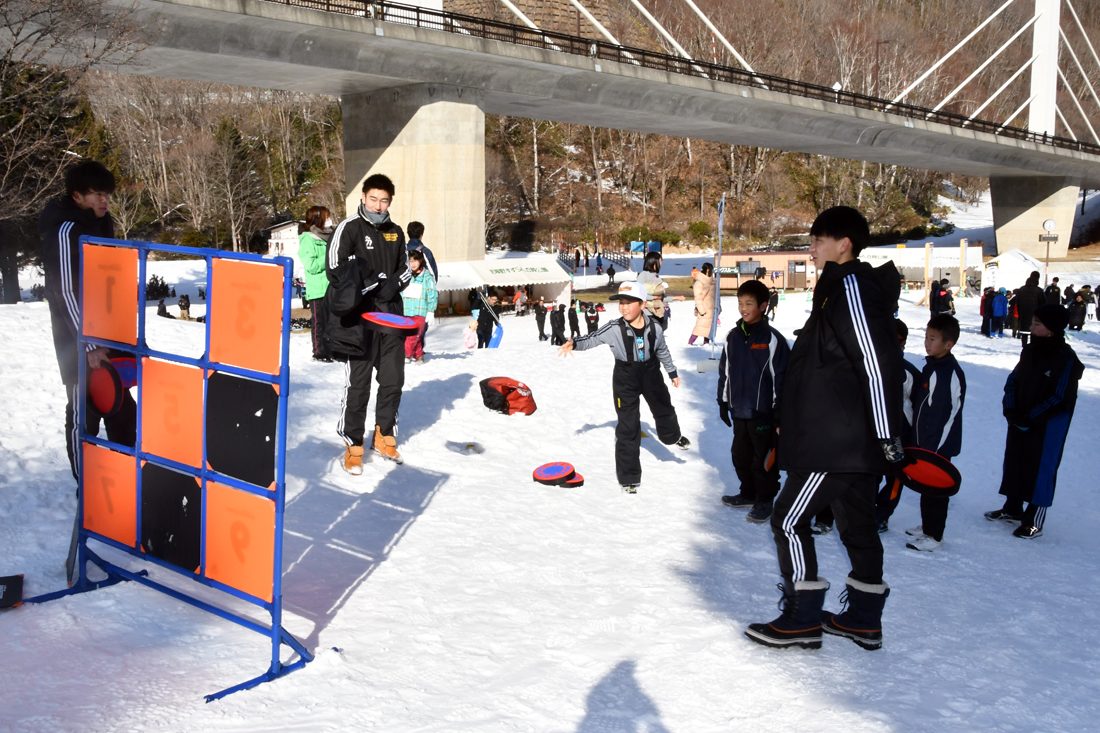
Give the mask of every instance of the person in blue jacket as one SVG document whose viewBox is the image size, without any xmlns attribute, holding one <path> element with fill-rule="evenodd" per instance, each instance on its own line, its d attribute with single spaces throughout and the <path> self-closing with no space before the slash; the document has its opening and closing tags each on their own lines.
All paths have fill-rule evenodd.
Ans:
<svg viewBox="0 0 1100 733">
<path fill-rule="evenodd" d="M 957 456 L 961 450 L 962 428 L 962 411 L 965 400 L 966 384 L 964 373 L 951 352 L 960 335 L 960 326 L 955 318 L 947 314 L 940 314 L 931 318 L 926 328 L 925 349 L 928 356 L 912 395 L 913 417 L 913 441 L 916 447 L 932 451 L 946 458 Z M 941 546 L 948 511 L 949 497 L 922 493 L 920 503 L 922 524 L 905 531 L 911 538 L 906 545 L 910 549 L 926 552 L 934 551 Z"/>
<path fill-rule="evenodd" d="M 746 518 L 749 522 L 762 523 L 770 518 L 774 499 L 779 489 L 779 473 L 777 461 L 768 459 L 776 444 L 776 425 L 781 389 L 790 352 L 786 338 L 770 324 L 765 314 L 770 302 L 769 288 L 760 281 L 753 279 L 742 284 L 737 290 L 738 308 L 742 318 L 728 333 L 719 364 L 717 395 L 720 419 L 734 430 L 731 451 L 732 462 L 740 483 L 740 493 L 722 497 L 723 504 L 734 507 L 752 507 Z"/>
<path fill-rule="evenodd" d="M 991 302 L 991 320 L 990 333 L 991 337 L 1003 338 L 1005 322 L 1008 315 L 1009 309 L 1008 298 L 1006 289 L 1002 287 L 994 295 Z"/>
<path fill-rule="evenodd" d="M 1004 388 L 1003 413 L 1008 423 L 1000 493 L 1006 497 L 1002 508 L 984 513 L 989 521 L 1006 521 L 1019 524 L 1012 534 L 1019 538 L 1030 539 L 1042 535 L 1047 509 L 1052 505 L 1058 471 L 1076 402 L 1078 386 L 1084 367 L 1064 338 L 1069 315 L 1063 306 L 1048 302 L 1035 310 L 1030 329 L 1031 341 L 1023 349 L 1020 360 L 1008 377 Z"/>
</svg>

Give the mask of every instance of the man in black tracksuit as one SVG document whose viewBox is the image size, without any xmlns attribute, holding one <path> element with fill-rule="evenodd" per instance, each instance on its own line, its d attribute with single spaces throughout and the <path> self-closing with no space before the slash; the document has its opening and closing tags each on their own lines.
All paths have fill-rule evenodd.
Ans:
<svg viewBox="0 0 1100 733">
<path fill-rule="evenodd" d="M 49 307 L 56 355 L 67 398 L 65 413 L 66 448 L 72 473 L 79 480 L 80 451 L 77 444 L 76 420 L 78 369 L 78 334 L 81 324 L 82 303 L 79 238 L 86 235 L 110 238 L 114 236 L 112 218 L 108 211 L 109 199 L 115 187 L 114 175 L 99 162 L 83 160 L 66 172 L 66 193 L 48 203 L 40 217 L 38 227 L 41 240 L 41 254 L 45 275 L 45 292 Z M 136 405 L 128 391 L 124 391 L 122 408 L 114 415 L 104 418 L 109 440 L 130 446 L 135 443 Z M 89 371 L 108 362 L 112 352 L 102 346 L 86 351 L 86 363 Z M 85 427 L 87 433 L 94 436 L 99 434 L 100 417 L 86 408 Z"/>
<path fill-rule="evenodd" d="M 396 447 L 397 419 L 404 379 L 404 332 L 393 330 L 370 330 L 361 317 L 363 313 L 377 312 L 401 315 L 403 311 L 401 292 L 411 280 L 404 234 L 400 227 L 389 219 L 388 210 L 394 194 L 394 185 L 386 175 L 374 174 L 366 178 L 363 185 L 363 200 L 356 213 L 339 224 L 329 244 L 326 261 L 326 273 L 330 283 L 328 302 L 332 317 L 325 335 L 331 352 L 345 362 L 346 383 L 338 432 L 345 442 L 344 469 L 355 476 L 361 474 L 365 437 L 365 425 L 372 378 L 377 370 L 376 423 L 372 438 L 373 450 L 385 458 L 401 462 Z"/>
<path fill-rule="evenodd" d="M 658 439 L 666 445 L 674 444 L 685 450 L 690 447 L 690 441 L 681 435 L 677 416 L 661 373 L 662 365 L 674 385 L 679 388 L 680 380 L 666 343 L 658 320 L 643 311 L 643 304 L 648 297 L 643 286 L 635 282 L 625 282 L 611 299 L 618 300 L 622 317 L 611 321 L 594 333 L 565 342 L 559 351 L 563 356 L 574 350 L 583 351 L 605 343 L 610 347 L 615 358 L 612 386 L 617 418 L 615 452 L 617 478 L 625 493 L 636 493 L 641 478 L 640 449 L 641 432 L 640 417 L 640 401 L 644 398 L 653 415 Z"/>
<path fill-rule="evenodd" d="M 820 648 L 822 630 L 849 638 L 867 650 L 881 647 L 881 613 L 889 590 L 882 578 L 882 547 L 876 528 L 874 509 L 877 483 L 889 463 L 900 463 L 905 459 L 900 437 L 902 366 L 892 321 L 900 289 L 899 274 L 891 262 L 876 269 L 856 258 L 869 239 L 869 228 L 861 213 L 849 207 L 834 207 L 819 214 L 811 229 L 811 254 L 819 271 L 811 313 L 795 342 L 787 371 L 780 410 L 778 459 L 787 476 L 771 517 L 784 593 L 783 614 L 769 623 L 751 624 L 745 633 L 752 640 L 768 646 Z M 838 614 L 821 614 L 828 583 L 819 576 L 810 520 L 827 505 L 832 507 L 852 568 L 847 580 L 848 610 Z"/>
<path fill-rule="evenodd" d="M 1030 326 L 1036 309 L 1046 302 L 1044 292 L 1039 285 L 1040 272 L 1032 271 L 1023 286 L 1017 290 L 1013 301 L 1013 305 L 1017 311 L 1018 334 L 1023 346 L 1028 344 L 1030 337 Z"/>
</svg>

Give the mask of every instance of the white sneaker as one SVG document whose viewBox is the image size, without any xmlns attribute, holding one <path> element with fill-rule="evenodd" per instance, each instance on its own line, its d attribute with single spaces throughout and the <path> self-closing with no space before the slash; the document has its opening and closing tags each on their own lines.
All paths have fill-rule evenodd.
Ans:
<svg viewBox="0 0 1100 733">
<path fill-rule="evenodd" d="M 925 534 L 906 543 L 907 548 L 922 552 L 932 552 L 938 549 L 942 543 Z"/>
<path fill-rule="evenodd" d="M 924 536 L 923 525 L 919 525 L 905 530 L 905 535 L 912 537 L 920 537 Z"/>
</svg>

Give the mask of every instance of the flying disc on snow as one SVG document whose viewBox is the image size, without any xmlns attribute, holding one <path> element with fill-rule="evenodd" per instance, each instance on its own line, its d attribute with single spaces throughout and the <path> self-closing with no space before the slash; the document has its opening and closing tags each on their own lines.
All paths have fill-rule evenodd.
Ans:
<svg viewBox="0 0 1100 733">
<path fill-rule="evenodd" d="M 557 486 L 562 485 L 576 475 L 575 469 L 571 464 L 564 462 L 552 462 L 541 465 L 533 471 L 533 477 L 534 481 L 546 485 Z"/>
<path fill-rule="evenodd" d="M 417 330 L 417 325 L 414 319 L 402 315 L 379 312 L 367 312 L 362 314 L 362 318 L 368 327 L 377 331 L 387 332 Z"/>
<path fill-rule="evenodd" d="M 566 488 L 578 488 L 584 485 L 584 476 L 575 472 L 573 477 L 565 481 L 562 486 Z"/>
<path fill-rule="evenodd" d="M 901 468 L 900 479 L 905 486 L 921 494 L 944 496 L 952 496 L 958 492 L 961 484 L 961 475 L 957 468 L 946 458 L 932 451 L 916 447 L 905 447 L 905 453 L 910 462 Z"/>
</svg>

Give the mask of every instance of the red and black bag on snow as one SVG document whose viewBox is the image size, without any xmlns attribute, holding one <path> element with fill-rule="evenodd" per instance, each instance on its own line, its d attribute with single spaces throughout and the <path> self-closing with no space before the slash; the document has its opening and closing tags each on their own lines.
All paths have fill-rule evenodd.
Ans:
<svg viewBox="0 0 1100 733">
<path fill-rule="evenodd" d="M 513 379 L 505 377 L 491 377 L 481 381 L 480 386 L 484 404 L 490 409 L 506 414 L 524 413 L 530 416 L 537 408 L 530 389 L 527 385 Z"/>
</svg>

